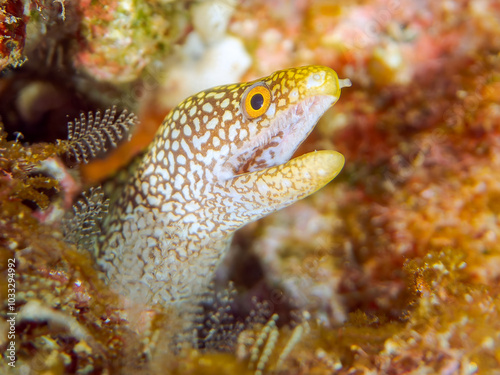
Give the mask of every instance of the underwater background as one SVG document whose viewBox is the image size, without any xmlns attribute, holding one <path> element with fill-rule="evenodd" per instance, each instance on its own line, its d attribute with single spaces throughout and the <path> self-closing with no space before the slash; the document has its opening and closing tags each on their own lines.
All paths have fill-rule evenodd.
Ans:
<svg viewBox="0 0 500 375">
<path fill-rule="evenodd" d="M 454 1 L 390 0 L 343 1 L 327 0 L 201 0 L 197 1 L 81 0 L 0 0 L 0 292 L 2 301 L 0 325 L 1 373 L 11 374 L 500 374 L 500 3 L 495 0 Z M 92 237 L 109 204 L 105 199 L 132 159 L 147 147 L 166 114 L 187 96 L 216 85 L 257 79 L 279 69 L 312 64 L 326 65 L 351 82 L 336 105 L 325 114 L 297 154 L 331 148 L 345 155 L 345 168 L 333 182 L 310 197 L 237 231 L 229 254 L 216 276 L 210 295 L 200 296 L 200 308 L 191 332 L 172 341 L 165 339 L 176 324 L 167 311 L 124 312 L 117 295 L 107 288 L 91 256 Z M 87 134 L 107 115 L 116 134 L 91 145 Z M 12 326 L 15 330 L 15 361 L 10 358 Z M 15 304 L 9 298 L 13 274 L 15 281 Z M 15 311 L 15 326 L 8 322 Z"/>
</svg>

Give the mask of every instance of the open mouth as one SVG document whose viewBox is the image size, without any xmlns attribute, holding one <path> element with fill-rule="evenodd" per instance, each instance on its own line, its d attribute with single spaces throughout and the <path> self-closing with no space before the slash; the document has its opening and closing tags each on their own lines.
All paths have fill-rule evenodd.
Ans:
<svg viewBox="0 0 500 375">
<path fill-rule="evenodd" d="M 336 98 L 331 95 L 318 95 L 303 100 L 295 105 L 290 106 L 290 108 L 276 115 L 269 125 L 256 136 L 249 140 L 239 152 L 231 155 L 225 163 L 224 168 L 230 175 L 234 176 L 265 169 L 285 163 L 290 160 L 294 153 L 303 141 L 307 138 L 320 118 L 331 105 L 335 102 Z"/>
</svg>

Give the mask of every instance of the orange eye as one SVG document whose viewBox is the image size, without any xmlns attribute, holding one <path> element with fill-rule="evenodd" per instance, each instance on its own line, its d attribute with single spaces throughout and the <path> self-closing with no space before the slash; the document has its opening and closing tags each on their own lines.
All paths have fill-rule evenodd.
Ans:
<svg viewBox="0 0 500 375">
<path fill-rule="evenodd" d="M 258 82 L 248 88 L 243 95 L 241 105 L 243 112 L 246 117 L 250 119 L 254 119 L 261 116 L 266 112 L 269 107 L 271 103 L 271 91 L 264 82 Z"/>
</svg>

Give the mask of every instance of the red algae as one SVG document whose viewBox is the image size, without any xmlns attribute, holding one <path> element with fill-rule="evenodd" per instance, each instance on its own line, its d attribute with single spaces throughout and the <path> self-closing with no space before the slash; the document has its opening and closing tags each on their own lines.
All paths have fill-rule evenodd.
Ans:
<svg viewBox="0 0 500 375">
<path fill-rule="evenodd" d="M 232 255 L 219 273 L 219 282 L 234 276 L 237 297 L 220 307 L 209 297 L 204 306 L 208 337 L 200 341 L 196 330 L 172 345 L 164 339 L 177 320 L 161 307 L 154 311 L 126 310 L 122 299 L 108 290 L 91 256 L 62 240 L 61 217 L 46 212 L 67 211 L 75 194 L 50 174 L 33 174 L 40 162 L 58 154 L 58 145 L 35 143 L 29 147 L 0 135 L 0 260 L 4 276 L 8 259 L 16 259 L 17 367 L 47 373 L 322 374 L 494 373 L 500 366 L 500 303 L 498 283 L 500 259 L 498 213 L 500 209 L 500 71 L 498 5 L 492 0 L 423 3 L 415 0 L 338 2 L 332 1 L 269 2 L 250 0 L 236 4 L 228 29 L 231 34 L 243 41 L 254 62 L 243 79 L 250 79 L 291 66 L 322 63 L 354 82 L 298 152 L 334 147 L 345 155 L 347 165 L 337 181 L 303 202 L 249 226 L 235 236 Z M 100 4 L 82 0 L 77 7 L 85 19 L 72 45 L 76 52 L 69 57 L 75 76 L 86 74 L 113 87 L 135 106 L 144 108 L 145 123 L 153 129 L 168 108 L 156 109 L 153 98 L 161 89 L 162 62 L 191 28 L 187 2 L 165 7 L 158 2 L 136 7 L 127 14 L 127 2 L 108 1 L 106 13 Z M 107 178 L 118 169 L 117 163 L 140 151 L 149 135 L 140 135 L 113 160 L 86 171 L 89 182 Z M 15 49 L 1 51 L 3 60 L 21 57 L 26 18 L 20 12 L 19 1 L 7 3 L 16 6 Z M 155 86 L 147 86 L 145 75 L 153 65 Z M 136 85 L 150 89 L 145 96 L 131 94 Z M 170 23 L 161 25 L 162 17 L 152 17 L 155 5 Z M 7 283 L 2 277 L 0 292 L 6 298 Z M 123 49 L 112 48 L 115 36 Z M 2 306 L 2 318 L 8 317 L 6 305 Z M 0 332 L 6 332 L 6 322 L 2 319 Z M 138 21 L 122 27 L 124 19 Z M 1 337 L 0 346 L 6 348 L 6 337 Z M 8 79 L 15 81 L 15 68 Z M 101 98 L 103 107 L 111 98 Z M 81 188 L 72 181 L 70 189 Z"/>
</svg>

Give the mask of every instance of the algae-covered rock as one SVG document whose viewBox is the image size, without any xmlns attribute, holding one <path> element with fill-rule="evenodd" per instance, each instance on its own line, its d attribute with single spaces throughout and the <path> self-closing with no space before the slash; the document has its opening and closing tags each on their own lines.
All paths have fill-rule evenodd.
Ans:
<svg viewBox="0 0 500 375">
<path fill-rule="evenodd" d="M 498 4 L 492 0 L 424 3 L 418 0 L 337 2 L 328 1 L 276 2 L 256 0 L 240 2 L 35 1 L 29 9 L 20 1 L 0 2 L 1 116 L 10 134 L 0 134 L 0 261 L 2 303 L 0 325 L 1 371 L 8 373 L 39 372 L 57 374 L 90 373 L 275 374 L 406 374 L 410 373 L 491 374 L 499 369 L 499 271 L 500 149 L 500 28 Z M 336 148 L 346 156 L 346 167 L 335 183 L 298 204 L 243 229 L 235 237 L 233 252 L 219 271 L 217 282 L 235 281 L 229 292 L 218 284 L 213 293 L 201 299 L 192 330 L 170 342 L 166 339 L 180 320 L 165 309 L 126 309 L 121 298 L 109 291 L 90 253 L 81 250 L 90 243 L 69 235 L 66 223 L 88 223 L 66 218 L 82 188 L 79 172 L 61 159 L 65 152 L 61 142 L 40 143 L 40 126 L 51 126 L 66 134 L 68 121 L 98 107 L 105 110 L 116 100 L 131 109 L 141 108 L 142 131 L 117 158 L 125 161 L 144 147 L 175 99 L 166 104 L 160 93 L 183 95 L 175 83 L 177 78 L 221 75 L 218 61 L 233 62 L 232 48 L 219 48 L 229 41 L 240 48 L 233 71 L 241 80 L 249 80 L 283 68 L 315 63 L 330 66 L 353 82 L 334 109 L 326 114 L 299 152 Z M 9 262 L 15 262 L 16 368 L 8 366 L 9 330 Z M 109 178 L 117 169 L 116 163 L 98 164 L 85 181 Z M 219 6 L 226 10 L 213 19 L 202 19 Z M 87 206 L 100 206 L 105 201 L 87 200 Z M 52 116 L 56 104 L 61 117 Z M 15 65 L 29 57 L 23 67 Z"/>
</svg>

